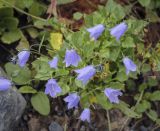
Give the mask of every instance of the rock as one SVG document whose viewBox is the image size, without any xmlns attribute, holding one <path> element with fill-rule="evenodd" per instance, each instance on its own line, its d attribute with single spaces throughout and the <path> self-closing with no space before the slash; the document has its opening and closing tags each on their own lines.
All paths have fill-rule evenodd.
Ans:
<svg viewBox="0 0 160 131">
<path fill-rule="evenodd" d="M 26 101 L 25 100 L 22 96 L 16 89 L 12 87 L 12 88 L 8 89 L 10 90 L 4 91 L 0 91 L 0 131 L 13 131 L 16 126 L 17 126 L 18 122 L 21 117 L 26 105 Z M 6 75 L 1 67 L 0 68 L 0 77 L 5 77 L 6 79 Z"/>
<path fill-rule="evenodd" d="M 63 131 L 63 128 L 56 122 L 51 122 L 50 126 L 49 127 L 49 131 Z"/>
</svg>

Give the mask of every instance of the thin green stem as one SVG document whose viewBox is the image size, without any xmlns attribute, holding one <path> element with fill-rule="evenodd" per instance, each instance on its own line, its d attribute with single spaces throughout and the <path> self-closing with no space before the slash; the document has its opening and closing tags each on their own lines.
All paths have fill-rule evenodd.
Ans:
<svg viewBox="0 0 160 131">
<path fill-rule="evenodd" d="M 13 8 L 19 12 L 26 15 L 36 19 L 39 20 L 46 22 L 47 20 L 33 15 L 28 13 L 17 7 L 4 0 L 0 0 L 0 1 L 9 6 Z"/>
<path fill-rule="evenodd" d="M 31 50 L 30 51 L 30 52 L 36 54 L 40 55 L 44 56 L 46 56 L 42 54 L 33 49 Z"/>
<path fill-rule="evenodd" d="M 39 45 L 38 52 L 40 53 L 41 52 L 41 48 L 43 45 L 44 39 L 46 34 L 46 32 L 43 36 Z"/>
<path fill-rule="evenodd" d="M 137 105 L 139 105 L 139 104 L 143 97 L 144 91 L 142 91 L 133 109 L 133 112 L 135 110 Z M 123 131 L 123 130 L 125 126 L 128 122 L 130 119 L 131 118 L 127 117 L 124 123 L 121 127 L 119 131 Z"/>
<path fill-rule="evenodd" d="M 108 131 L 112 131 L 111 126 L 110 118 L 109 111 L 110 110 L 107 110 L 107 114 L 108 126 Z"/>
</svg>

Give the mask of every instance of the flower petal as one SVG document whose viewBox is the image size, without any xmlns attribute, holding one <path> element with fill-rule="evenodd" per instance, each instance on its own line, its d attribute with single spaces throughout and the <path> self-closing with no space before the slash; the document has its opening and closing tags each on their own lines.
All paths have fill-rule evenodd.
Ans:
<svg viewBox="0 0 160 131">
<path fill-rule="evenodd" d="M 20 67 L 24 67 L 28 60 L 30 55 L 30 52 L 26 50 L 19 52 L 18 55 L 18 64 Z"/>
<path fill-rule="evenodd" d="M 110 34 L 115 37 L 116 37 L 116 40 L 119 41 L 120 37 L 125 33 L 128 27 L 126 23 L 124 22 L 121 23 L 110 29 Z"/>
<path fill-rule="evenodd" d="M 78 93 L 71 93 L 73 94 L 69 94 L 66 98 L 65 96 L 64 101 L 68 103 L 68 109 L 70 109 L 74 107 L 77 107 L 79 102 L 80 98 L 77 94 Z"/>
<path fill-rule="evenodd" d="M 51 68 L 53 68 L 57 69 L 58 59 L 58 57 L 55 57 L 50 61 L 47 63 L 49 64 Z"/>
<path fill-rule="evenodd" d="M 87 83 L 89 80 L 90 79 L 95 75 L 96 71 L 96 70 L 92 65 L 88 65 L 90 66 L 87 66 L 81 69 L 75 70 L 76 73 L 78 73 L 77 80 L 80 80 L 84 85 L 87 84 Z"/>
<path fill-rule="evenodd" d="M 118 89 L 106 88 L 104 91 L 105 94 L 108 98 L 111 103 L 117 103 L 118 105 L 119 101 L 118 96 L 121 96 L 122 94 L 123 93 L 119 90 Z"/>
<path fill-rule="evenodd" d="M 134 62 L 130 59 L 128 57 L 124 57 L 126 58 L 123 58 L 123 62 L 125 66 L 126 70 L 126 74 L 128 75 L 130 71 L 134 71 L 133 72 L 137 70 L 137 67 L 135 63 L 134 65 Z"/>
<path fill-rule="evenodd" d="M 66 63 L 66 67 L 69 67 L 71 65 L 77 67 L 79 62 L 81 61 L 81 58 L 80 57 L 74 49 L 70 50 L 66 50 L 65 58 L 64 62 Z"/>
<path fill-rule="evenodd" d="M 12 83 L 10 80 L 4 78 L 0 78 L 0 91 L 4 91 L 9 89 L 10 87 L 11 89 Z"/>
<path fill-rule="evenodd" d="M 94 38 L 92 39 L 97 40 L 103 32 L 105 29 L 104 25 L 100 24 L 99 24 L 95 26 L 87 29 L 87 30 L 90 34 L 90 38 Z"/>
<path fill-rule="evenodd" d="M 80 118 L 82 121 L 86 121 L 90 122 L 90 109 L 86 108 L 85 108 L 82 113 L 81 112 Z"/>
<path fill-rule="evenodd" d="M 46 87 L 45 90 L 45 94 L 49 94 L 51 97 L 55 98 L 58 93 L 61 93 L 62 90 L 57 83 L 55 79 L 52 79 L 48 80 L 48 81 L 45 86 Z"/>
</svg>

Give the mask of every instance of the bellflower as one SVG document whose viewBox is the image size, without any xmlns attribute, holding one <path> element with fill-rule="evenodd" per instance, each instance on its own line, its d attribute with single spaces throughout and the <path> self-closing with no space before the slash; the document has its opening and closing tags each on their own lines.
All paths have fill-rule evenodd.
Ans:
<svg viewBox="0 0 160 131">
<path fill-rule="evenodd" d="M 28 60 L 30 55 L 30 52 L 25 50 L 24 50 L 18 53 L 18 64 L 20 67 L 24 67 Z"/>
<path fill-rule="evenodd" d="M 0 78 L 0 91 L 4 91 L 8 89 L 12 86 L 12 82 L 9 80 L 4 78 Z"/>
<path fill-rule="evenodd" d="M 134 62 L 130 59 L 128 57 L 124 57 L 126 58 L 123 58 L 123 62 L 125 66 L 126 70 L 126 74 L 128 75 L 130 71 L 134 71 L 132 72 L 136 71 L 137 67 L 135 63 L 134 65 Z"/>
<path fill-rule="evenodd" d="M 118 95 L 119 96 L 123 95 L 121 94 L 123 93 L 119 90 L 118 89 L 106 88 L 104 91 L 105 94 L 108 98 L 111 103 L 119 103 Z"/>
<path fill-rule="evenodd" d="M 80 100 L 80 96 L 77 95 L 77 93 L 71 93 L 73 94 L 69 94 L 66 98 L 65 96 L 64 101 L 68 103 L 68 109 L 70 109 L 74 107 L 78 108 L 77 107 Z"/>
<path fill-rule="evenodd" d="M 126 23 L 124 22 L 122 23 L 121 23 L 110 29 L 110 34 L 115 37 L 118 42 L 120 38 L 123 34 L 124 34 L 128 27 Z"/>
<path fill-rule="evenodd" d="M 55 57 L 50 61 L 48 63 L 50 66 L 50 68 L 54 68 L 57 69 L 58 59 L 58 57 Z"/>
<path fill-rule="evenodd" d="M 62 89 L 60 87 L 57 83 L 55 79 L 52 79 L 48 80 L 48 81 L 45 86 L 46 87 L 45 90 L 45 94 L 49 94 L 51 97 L 55 98 L 57 94 L 57 93 L 61 93 Z"/>
<path fill-rule="evenodd" d="M 82 113 L 81 112 L 80 118 L 82 121 L 86 121 L 90 122 L 90 109 L 86 108 L 85 108 Z"/>
<path fill-rule="evenodd" d="M 94 38 L 92 39 L 97 40 L 103 32 L 105 29 L 104 25 L 100 24 L 99 24 L 95 26 L 87 29 L 87 30 L 90 34 L 90 38 Z"/>
<path fill-rule="evenodd" d="M 81 60 L 81 58 L 80 57 L 74 49 L 70 49 L 72 50 L 66 50 L 65 58 L 64 62 L 66 63 L 66 67 L 70 67 L 68 66 L 72 65 L 76 67 L 78 66 L 78 64 Z"/>
<path fill-rule="evenodd" d="M 87 66 L 81 69 L 75 70 L 76 73 L 78 73 L 77 79 L 79 80 L 85 85 L 89 80 L 90 79 L 95 75 L 96 71 L 97 70 L 93 67 L 95 66 L 90 65 L 88 66 Z"/>
</svg>

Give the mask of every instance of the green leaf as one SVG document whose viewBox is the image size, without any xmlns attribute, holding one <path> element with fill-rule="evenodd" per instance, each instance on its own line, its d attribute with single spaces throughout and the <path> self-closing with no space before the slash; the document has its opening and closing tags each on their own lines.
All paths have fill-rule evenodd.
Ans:
<svg viewBox="0 0 160 131">
<path fill-rule="evenodd" d="M 9 7 L 3 7 L 5 8 L 0 8 L 0 18 L 2 19 L 4 17 L 9 17 L 13 16 L 13 9 Z"/>
<path fill-rule="evenodd" d="M 69 73 L 69 71 L 65 69 L 57 69 L 56 72 L 55 77 L 60 76 L 67 76 Z"/>
<path fill-rule="evenodd" d="M 148 64 L 143 64 L 142 67 L 142 71 L 143 73 L 147 73 L 147 72 L 151 71 L 151 66 Z"/>
<path fill-rule="evenodd" d="M 37 29 L 33 28 L 28 28 L 27 31 L 32 38 L 34 39 L 38 36 L 39 32 L 38 33 Z"/>
<path fill-rule="evenodd" d="M 149 112 L 146 112 L 147 115 L 151 120 L 156 121 L 158 117 L 157 113 L 153 110 L 149 110 Z"/>
<path fill-rule="evenodd" d="M 136 106 L 136 112 L 141 113 L 145 112 L 146 110 L 151 108 L 151 106 L 150 102 L 149 102 L 145 100 L 143 100 L 140 104 Z"/>
<path fill-rule="evenodd" d="M 87 92 L 86 91 L 80 94 L 82 95 L 79 97 L 81 97 L 80 102 L 80 103 L 82 107 L 82 108 L 86 108 L 87 106 L 87 109 L 90 105 L 89 101 L 89 97 L 90 95 L 89 94 L 87 95 L 86 96 Z"/>
<path fill-rule="evenodd" d="M 21 36 L 21 31 L 18 29 L 14 30 L 13 30 L 9 32 L 5 32 L 2 36 L 1 38 L 2 42 L 7 43 L 5 44 L 10 44 L 17 41 L 21 38 L 22 34 Z"/>
<path fill-rule="evenodd" d="M 27 68 L 29 67 L 24 67 L 22 68 L 17 65 L 11 63 L 7 63 L 6 65 L 5 63 L 5 69 L 7 73 L 7 74 L 16 84 L 21 85 L 31 83 L 29 82 L 31 78 L 31 71 Z"/>
<path fill-rule="evenodd" d="M 96 98 L 98 103 L 105 109 L 108 110 L 114 107 L 113 106 L 109 101 L 108 101 L 106 96 L 105 95 L 101 93 L 102 94 L 96 94 Z"/>
<path fill-rule="evenodd" d="M 123 113 L 129 117 L 134 118 L 139 118 L 142 117 L 133 110 L 129 107 L 130 106 L 125 103 L 121 101 L 119 104 L 113 105 L 117 108 L 120 109 Z"/>
<path fill-rule="evenodd" d="M 18 8 L 25 9 L 23 8 L 28 8 L 33 4 L 34 0 L 16 0 L 16 3 L 15 3 Z"/>
<path fill-rule="evenodd" d="M 0 24 L 1 28 L 3 26 L 5 29 L 10 30 L 16 30 L 18 25 L 18 19 L 13 17 L 7 17 L 3 18 L 2 22 Z"/>
<path fill-rule="evenodd" d="M 29 9 L 29 13 L 35 15 L 35 16 L 39 16 L 43 14 L 44 13 L 46 13 L 44 12 L 48 9 L 47 8 L 44 4 L 40 3 L 39 3 L 35 1 L 36 2 L 32 3 L 31 7 Z"/>
<path fill-rule="evenodd" d="M 73 14 L 73 18 L 76 20 L 78 20 L 82 18 L 83 14 L 79 12 L 77 12 Z"/>
<path fill-rule="evenodd" d="M 19 42 L 19 43 L 16 48 L 18 50 L 28 49 L 29 51 L 29 43 L 24 35 L 22 33 L 22 37 L 20 41 Z"/>
<path fill-rule="evenodd" d="M 119 4 L 115 2 L 112 0 L 108 0 L 107 4 L 106 5 L 106 12 L 110 13 L 113 17 L 114 15 L 114 18 L 118 20 L 123 18 L 125 16 L 125 12 L 123 7 Z"/>
<path fill-rule="evenodd" d="M 108 59 L 110 58 L 110 49 L 108 48 L 107 48 L 100 50 L 99 54 L 100 52 L 100 57 Z"/>
<path fill-rule="evenodd" d="M 49 25 L 48 22 L 43 21 L 39 20 L 35 20 L 34 25 L 36 27 L 40 29 L 43 29 L 44 27 Z"/>
<path fill-rule="evenodd" d="M 18 91 L 21 93 L 33 93 L 33 94 L 38 92 L 30 86 L 22 86 L 21 89 L 20 87 Z"/>
<path fill-rule="evenodd" d="M 160 91 L 156 91 L 152 93 L 149 98 L 151 101 L 160 101 Z"/>
<path fill-rule="evenodd" d="M 116 3 L 112 0 L 108 0 L 106 6 L 106 11 L 110 13 L 111 13 L 112 11 L 113 13 L 116 8 Z"/>
<path fill-rule="evenodd" d="M 118 82 L 111 82 L 109 83 L 109 87 L 111 87 L 117 89 L 124 90 L 125 84 L 117 81 Z"/>
<path fill-rule="evenodd" d="M 80 81 L 76 79 L 75 78 L 75 83 L 77 87 L 84 88 L 85 88 L 85 84 L 84 86 L 83 83 Z"/>
<path fill-rule="evenodd" d="M 146 88 L 147 90 L 147 86 L 148 87 L 146 83 L 142 83 L 139 87 L 139 92 L 144 91 Z"/>
<path fill-rule="evenodd" d="M 151 76 L 149 80 L 148 78 L 148 82 L 147 82 L 149 87 L 152 87 L 158 85 L 158 82 L 156 78 L 152 77 Z"/>
<path fill-rule="evenodd" d="M 33 66 L 35 70 L 36 74 L 35 73 L 35 78 L 39 80 L 47 80 L 51 78 L 52 74 L 55 70 L 55 69 L 50 68 L 49 63 L 48 65 L 48 61 L 49 61 L 47 57 L 40 57 L 40 58 L 36 60 L 33 62 L 32 63 Z"/>
<path fill-rule="evenodd" d="M 134 48 L 135 46 L 135 44 L 133 38 L 129 37 L 127 37 L 122 43 L 122 47 L 125 48 Z"/>
<path fill-rule="evenodd" d="M 38 93 L 32 96 L 31 99 L 31 103 L 35 110 L 39 112 L 40 114 L 44 115 L 48 115 L 50 111 L 50 105 L 48 97 L 42 92 L 38 92 Z"/>
<path fill-rule="evenodd" d="M 109 59 L 113 61 L 116 61 L 120 53 L 120 49 L 121 51 L 120 47 L 115 47 L 113 48 L 114 47 L 110 48 L 110 55 Z"/>
<path fill-rule="evenodd" d="M 152 0 L 138 0 L 141 5 L 145 7 L 149 6 L 149 5 L 151 1 Z"/>
<path fill-rule="evenodd" d="M 129 32 L 136 35 L 139 35 L 139 33 L 141 33 L 140 35 L 143 35 L 143 33 L 141 33 L 143 30 L 144 27 L 148 24 L 148 22 L 142 20 L 137 20 L 137 19 L 129 19 L 127 20 L 127 24 L 128 24 L 128 32 Z"/>
<path fill-rule="evenodd" d="M 127 80 L 128 78 L 128 77 L 124 71 L 120 71 L 122 72 L 118 72 L 116 78 L 118 81 L 123 82 Z"/>
</svg>

